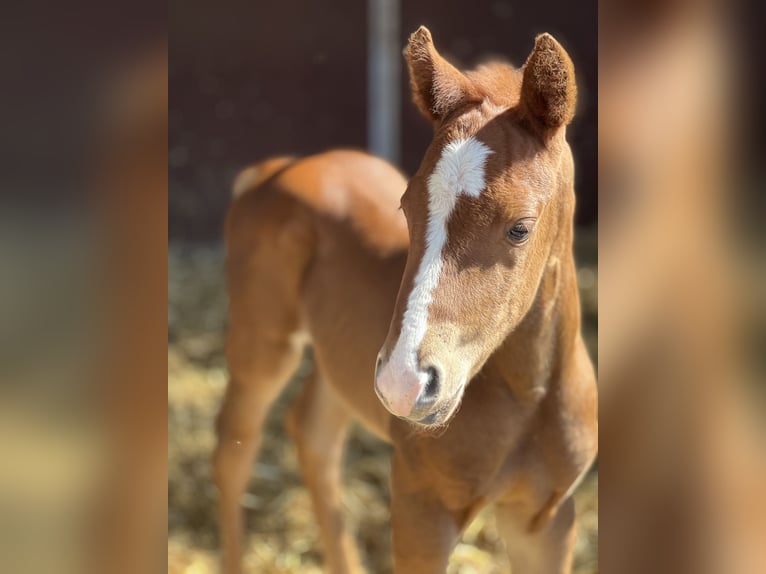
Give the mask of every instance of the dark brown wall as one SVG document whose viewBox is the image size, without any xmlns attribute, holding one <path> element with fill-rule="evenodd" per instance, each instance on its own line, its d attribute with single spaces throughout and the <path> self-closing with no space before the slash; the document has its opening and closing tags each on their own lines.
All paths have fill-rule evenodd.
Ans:
<svg viewBox="0 0 766 574">
<path fill-rule="evenodd" d="M 307 1 L 301 0 L 211 2 L 200 0 L 170 0 L 169 236 L 174 239 L 219 239 L 232 178 L 238 169 L 260 158 L 279 153 L 306 154 L 337 146 L 365 147 L 366 139 L 366 1 L 360 0 Z M 502 56 L 517 64 L 523 63 L 537 33 L 550 31 L 566 46 L 577 67 L 580 90 L 579 114 L 570 132 L 577 163 L 578 221 L 584 225 L 596 221 L 596 3 L 563 0 L 450 2 L 437 0 L 402 1 L 401 46 L 420 23 L 429 26 L 440 50 L 458 64 L 470 66 L 489 56 Z M 431 137 L 430 127 L 420 118 L 411 102 L 402 66 L 402 167 L 408 173 L 414 172 Z"/>
</svg>

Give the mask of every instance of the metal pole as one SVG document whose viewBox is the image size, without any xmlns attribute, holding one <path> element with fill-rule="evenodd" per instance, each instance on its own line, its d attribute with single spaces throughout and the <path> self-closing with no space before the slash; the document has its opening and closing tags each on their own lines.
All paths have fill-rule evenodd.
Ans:
<svg viewBox="0 0 766 574">
<path fill-rule="evenodd" d="M 368 0 L 368 100 L 367 120 L 368 148 L 370 152 L 398 164 L 400 157 L 400 68 L 402 59 L 399 35 L 400 0 Z"/>
</svg>

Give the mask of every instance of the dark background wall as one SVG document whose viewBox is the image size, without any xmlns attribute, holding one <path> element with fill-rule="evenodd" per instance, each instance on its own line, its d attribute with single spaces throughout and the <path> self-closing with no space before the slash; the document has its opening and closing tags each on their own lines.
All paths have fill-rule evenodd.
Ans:
<svg viewBox="0 0 766 574">
<path fill-rule="evenodd" d="M 307 154 L 338 146 L 366 147 L 366 115 L 367 3 L 363 0 L 283 0 L 260 2 L 241 0 L 213 3 L 203 0 L 170 0 L 169 231 L 170 239 L 213 240 L 220 238 L 223 218 L 230 198 L 229 186 L 238 168 L 273 154 Z M 577 164 L 578 224 L 587 226 L 596 222 L 597 82 L 596 1 L 572 2 L 568 0 L 506 1 L 499 0 L 447 1 L 435 0 L 401 1 L 401 47 L 410 33 L 423 23 L 431 29 L 438 49 L 459 66 L 472 66 L 488 57 L 501 56 L 520 66 L 526 60 L 536 34 L 547 30 L 560 40 L 572 57 L 578 73 L 579 99 L 578 115 L 569 132 Z M 405 66 L 402 66 L 401 167 L 409 174 L 414 172 L 431 137 L 431 129 L 410 103 Z"/>
</svg>

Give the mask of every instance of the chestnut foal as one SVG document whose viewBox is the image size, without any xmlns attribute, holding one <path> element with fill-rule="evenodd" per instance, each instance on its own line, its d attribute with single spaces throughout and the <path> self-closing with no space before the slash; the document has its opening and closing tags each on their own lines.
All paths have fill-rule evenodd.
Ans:
<svg viewBox="0 0 766 574">
<path fill-rule="evenodd" d="M 550 35 L 540 35 L 523 69 L 497 63 L 463 74 L 438 55 L 428 30 L 421 27 L 410 39 L 406 54 L 415 102 L 435 127 L 435 137 L 410 185 L 387 163 L 358 152 L 336 151 L 299 160 L 275 159 L 241 173 L 227 223 L 230 323 L 226 349 L 231 377 L 218 423 L 219 442 L 215 457 L 225 573 L 240 572 L 242 532 L 240 497 L 246 489 L 262 423 L 270 405 L 294 371 L 309 339 L 315 351 L 315 368 L 287 420 L 319 521 L 328 572 L 343 573 L 361 570 L 353 542 L 342 523 L 339 484 L 343 438 L 352 416 L 394 446 L 391 475 L 393 552 L 396 574 L 442 574 L 460 533 L 482 507 L 494 503 L 514 574 L 570 572 L 574 537 L 574 510 L 571 492 L 596 455 L 597 428 L 595 375 L 580 334 L 580 312 L 572 250 L 574 197 L 572 156 L 564 134 L 575 108 L 575 77 L 569 56 Z"/>
</svg>

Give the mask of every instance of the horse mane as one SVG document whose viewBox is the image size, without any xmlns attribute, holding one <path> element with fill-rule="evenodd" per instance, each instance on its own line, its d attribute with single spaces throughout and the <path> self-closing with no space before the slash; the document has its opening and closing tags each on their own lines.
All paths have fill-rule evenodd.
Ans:
<svg viewBox="0 0 766 574">
<path fill-rule="evenodd" d="M 519 100 L 523 75 L 522 70 L 514 67 L 508 63 L 501 60 L 493 60 L 480 65 L 474 70 L 465 73 L 480 93 L 494 104 L 501 107 L 513 107 L 517 105 Z"/>
</svg>

